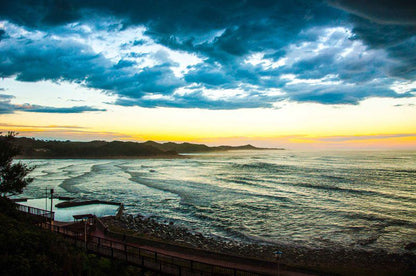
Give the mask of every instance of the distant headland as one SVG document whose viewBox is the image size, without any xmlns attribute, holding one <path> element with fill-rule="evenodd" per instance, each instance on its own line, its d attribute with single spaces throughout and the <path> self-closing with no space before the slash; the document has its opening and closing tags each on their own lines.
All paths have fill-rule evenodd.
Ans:
<svg viewBox="0 0 416 276">
<path fill-rule="evenodd" d="M 220 151 L 245 150 L 285 150 L 282 148 L 261 148 L 250 145 L 236 146 L 218 146 L 210 147 L 204 144 L 182 143 L 176 143 L 170 142 L 164 143 L 160 143 L 152 141 L 142 142 L 144 143 L 134 142 L 112 141 L 113 142 L 101 141 L 80 142 L 70 141 L 42 140 L 24 137 L 14 138 L 14 143 L 21 148 L 21 153 L 17 158 L 41 158 L 50 159 L 55 158 L 59 159 L 70 158 L 83 159 L 87 158 L 91 159 L 98 158 L 174 158 L 181 157 L 181 154 L 192 153 L 204 153 Z"/>
</svg>

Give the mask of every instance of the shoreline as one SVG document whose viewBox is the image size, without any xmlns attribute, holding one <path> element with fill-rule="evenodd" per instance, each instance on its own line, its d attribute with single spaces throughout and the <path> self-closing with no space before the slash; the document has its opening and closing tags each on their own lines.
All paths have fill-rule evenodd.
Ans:
<svg viewBox="0 0 416 276">
<path fill-rule="evenodd" d="M 181 155 L 179 154 L 177 155 L 166 155 L 144 156 L 117 156 L 95 157 L 51 157 L 29 156 L 18 156 L 17 155 L 16 160 L 61 160 L 65 159 L 72 160 L 114 160 L 121 159 L 119 160 L 128 159 L 126 160 L 131 159 L 133 160 L 138 159 L 188 159 L 189 157 L 185 155 Z"/>
<path fill-rule="evenodd" d="M 362 275 L 372 274 L 377 275 L 385 275 L 394 274 L 399 275 L 416 273 L 416 254 L 414 250 L 407 253 L 391 253 L 381 250 L 374 251 L 350 248 L 311 248 L 301 245 L 277 243 L 276 244 L 240 242 L 233 240 L 217 237 L 208 237 L 196 232 L 192 232 L 171 222 L 159 223 L 152 219 L 139 215 L 135 217 L 131 215 L 123 215 L 118 217 L 110 217 L 102 218 L 103 222 L 114 232 L 178 245 L 187 248 L 200 249 L 225 254 L 271 261 L 276 261 L 273 252 L 278 250 L 283 252 L 281 264 L 291 268 L 304 270 L 319 274 Z"/>
<path fill-rule="evenodd" d="M 203 156 L 207 154 L 214 153 L 228 152 L 251 151 L 284 151 L 288 149 L 282 148 L 257 148 L 255 149 L 236 149 L 218 150 L 204 151 L 186 152 L 182 152 L 175 154 L 148 155 L 126 156 L 122 155 L 112 156 L 34 156 L 20 155 L 16 156 L 15 160 L 61 160 L 65 159 L 72 160 L 106 160 L 129 159 L 133 160 L 138 159 L 188 159 L 199 155 Z"/>
</svg>

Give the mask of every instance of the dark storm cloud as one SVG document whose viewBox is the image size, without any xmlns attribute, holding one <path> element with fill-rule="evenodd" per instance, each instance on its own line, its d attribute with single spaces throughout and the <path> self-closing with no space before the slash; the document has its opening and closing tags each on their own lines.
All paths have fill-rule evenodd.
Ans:
<svg viewBox="0 0 416 276">
<path fill-rule="evenodd" d="M 356 38 L 361 40 L 372 49 L 381 49 L 385 50 L 394 62 L 386 66 L 390 75 L 393 77 L 408 79 L 414 79 L 416 75 L 416 51 L 414 51 L 416 42 L 416 26 L 390 25 L 379 24 L 357 17 L 353 17 L 352 21 L 354 25 L 353 32 L 356 34 Z"/>
<path fill-rule="evenodd" d="M 416 8 L 415 1 L 409 0 L 387 1 L 389 0 L 352 1 L 337 0 L 329 2 L 334 6 L 351 13 L 351 21 L 353 25 L 353 31 L 356 35 L 356 39 L 360 39 L 368 46 L 375 49 L 384 49 L 395 62 L 395 63 L 386 66 L 390 75 L 397 78 L 412 79 L 416 78 L 416 53 L 415 49 L 416 39 Z"/>
<path fill-rule="evenodd" d="M 10 95 L 8 95 L 0 94 L 0 114 L 10 114 L 14 112 L 14 107 L 11 103 L 11 99 L 15 98 L 14 97 Z"/>
<path fill-rule="evenodd" d="M 290 99 L 300 102 L 312 102 L 324 104 L 357 104 L 362 100 L 370 97 L 374 97 L 374 91 L 376 91 L 377 97 L 406 98 L 414 96 L 410 92 L 399 94 L 392 90 L 383 86 L 371 85 L 372 84 L 362 85 L 314 85 L 299 84 L 286 87 L 288 92 Z"/>
<path fill-rule="evenodd" d="M 416 25 L 416 6 L 414 0 L 397 0 L 393 1 L 389 0 L 368 0 L 364 1 L 360 0 L 329 0 L 329 3 L 334 6 L 353 14 L 375 22 L 380 24 L 393 25 Z"/>
<path fill-rule="evenodd" d="M 5 37 L 6 33 L 5 30 L 1 29 L 0 30 L 0 40 L 1 40 Z"/>
<path fill-rule="evenodd" d="M 105 71 L 102 69 L 112 65 L 100 55 L 95 53 L 88 47 L 74 41 L 67 41 L 55 40 L 47 36 L 35 40 L 26 38 L 12 39 L 8 39 L 1 44 L 0 51 L 0 77 L 10 77 L 16 75 L 16 79 L 21 81 L 58 80 L 67 80 L 81 82 L 87 77 L 89 72 Z"/>
<path fill-rule="evenodd" d="M 61 24 L 83 20 L 88 21 L 90 13 L 109 14 L 122 18 L 125 25 L 134 24 L 145 25 L 147 29 L 147 34 L 159 42 L 170 47 L 195 52 L 199 52 L 216 60 L 225 60 L 244 55 L 252 51 L 259 51 L 265 49 L 279 49 L 294 39 L 299 31 L 308 26 L 324 25 L 329 23 L 328 19 L 341 17 L 342 13 L 317 1 L 266 1 L 262 0 L 242 1 L 171 1 L 167 0 L 157 1 L 68 1 L 43 1 L 39 3 L 35 1 L 3 1 L 2 17 L 17 23 L 32 27 L 47 28 Z M 223 34 L 212 41 L 198 41 L 206 34 L 216 30 L 224 30 Z"/>
<path fill-rule="evenodd" d="M 257 22 L 256 25 L 268 25 L 272 23 L 298 23 L 287 27 L 297 29 L 299 25 L 303 25 L 309 20 L 325 22 L 324 16 L 328 16 L 328 12 L 335 13 L 324 4 L 317 1 L 306 1 L 302 0 L 292 1 L 254 0 L 243 1 L 233 0 L 226 1 L 218 0 L 207 0 L 203 1 L 181 0 L 176 1 L 164 0 L 155 1 L 141 0 L 134 1 L 124 0 L 114 1 L 92 0 L 47 0 L 43 1 L 21 0 L 12 1 L 0 0 L 1 8 L 0 15 L 5 18 L 18 24 L 38 28 L 49 27 L 82 20 L 89 20 L 84 16 L 98 13 L 118 16 L 125 19 L 124 24 L 144 24 L 150 26 L 152 31 L 159 33 L 181 34 L 189 38 L 198 33 L 205 33 L 211 30 Z"/>
<path fill-rule="evenodd" d="M 331 45 L 331 47 L 312 56 L 303 58 L 282 70 L 284 72 L 290 74 L 297 74 L 299 79 L 319 79 L 324 78 L 332 74 L 337 74 L 337 78 L 347 83 L 353 83 L 358 84 L 368 82 L 378 78 L 385 78 L 388 74 L 388 70 L 385 66 L 389 58 L 378 51 L 369 51 L 364 55 L 358 53 L 361 49 L 355 49 L 351 40 L 347 38 L 338 38 L 340 32 L 336 32 L 328 37 L 327 44 Z M 317 47 L 313 47 L 305 51 L 315 51 Z M 350 52 L 345 55 L 344 50 L 350 48 Z M 374 95 L 377 95 L 377 91 L 373 90 Z"/>
<path fill-rule="evenodd" d="M 69 22 L 77 20 L 79 17 L 79 10 L 77 6 L 72 6 L 71 1 L 59 1 L 49 0 L 41 1 L 21 0 L 15 1 L 1 0 L 0 3 L 1 7 L 0 14 L 1 16 L 18 24 L 27 26 L 36 27 L 47 25 L 55 25 Z"/>
<path fill-rule="evenodd" d="M 152 1 L 54 0 L 38 1 L 25 0 L 7 1 L 1 0 L 0 18 L 26 27 L 30 30 L 41 30 L 49 34 L 56 33 L 69 39 L 58 40 L 49 35 L 40 39 L 10 38 L 5 30 L 0 30 L 0 77 L 15 77 L 20 81 L 36 82 L 40 80 L 67 81 L 102 90 L 119 97 L 115 104 L 126 105 L 137 105 L 149 107 L 164 106 L 187 108 L 231 109 L 249 107 L 272 107 L 274 102 L 287 98 L 296 101 L 311 101 L 326 104 L 355 104 L 368 97 L 394 97 L 413 96 L 408 93 L 398 94 L 389 88 L 394 79 L 414 79 L 416 75 L 415 27 L 416 23 L 414 5 L 409 1 L 304 1 L 264 1 L 258 0 L 236 1 L 172 1 L 166 0 Z M 166 53 L 160 52 L 153 56 L 157 64 L 138 69 L 138 64 L 130 59 L 142 57 L 145 53 L 132 52 L 115 63 L 88 46 L 70 38 L 72 29 L 65 24 L 76 22 L 94 25 L 96 29 L 114 32 L 140 25 L 145 27 L 145 35 L 157 43 L 172 49 L 194 54 L 202 59 L 203 63 L 190 66 L 183 76 L 175 75 L 173 69 L 179 65 L 171 61 Z M 322 36 L 322 28 L 337 27 L 353 28 L 351 36 L 344 39 L 345 34 L 336 31 L 328 38 L 324 49 L 306 47 L 293 62 L 277 67 L 267 67 L 247 63 L 246 58 L 255 53 L 263 53 L 264 57 L 275 62 L 289 54 L 296 47 L 315 42 Z M 329 87 L 325 85 L 292 85 L 280 77 L 285 74 L 294 74 L 299 79 L 323 79 L 335 74 L 338 82 Z M 209 89 L 238 89 L 248 92 L 246 98 L 210 99 L 198 90 Z M 365 47 L 353 50 L 363 53 L 344 56 L 344 50 L 352 46 L 351 41 L 362 42 Z M 261 93 L 278 87 L 286 93 L 282 96 L 271 97 Z M 148 44 L 148 40 L 136 39 L 124 45 L 124 49 Z M 187 88 L 195 91 L 184 95 L 174 93 L 179 88 Z M 382 84 L 373 85 L 374 80 L 389 79 Z M 120 24 L 105 24 L 116 18 Z M 87 37 L 89 33 L 77 33 Z"/>
<path fill-rule="evenodd" d="M 233 60 L 222 64 L 220 66 L 216 63 L 205 62 L 192 67 L 192 68 L 189 72 L 185 74 L 185 80 L 189 83 L 199 84 L 207 88 L 216 88 L 231 89 L 240 88 L 244 89 L 248 87 L 253 88 L 253 86 L 266 90 L 272 88 L 282 88 L 286 82 L 278 77 L 285 72 L 282 70 L 266 69 L 259 65 L 254 65 L 245 62 L 243 58 L 234 58 Z"/>
<path fill-rule="evenodd" d="M 73 40 L 57 40 L 45 35 L 42 39 L 35 40 L 26 38 L 15 40 L 10 39 L 0 47 L 0 77 L 10 77 L 15 76 L 18 81 L 34 82 L 42 80 L 65 81 L 80 83 L 88 87 L 101 89 L 111 93 L 122 95 L 139 97 L 148 92 L 163 93 L 169 93 L 184 84 L 181 80 L 175 77 L 170 67 L 172 64 L 164 64 L 144 69 L 139 73 L 130 69 L 134 62 L 121 60 L 116 65 L 100 54 L 95 53 L 90 47 Z"/>
<path fill-rule="evenodd" d="M 228 110 L 246 108 L 273 108 L 272 102 L 276 102 L 277 98 L 257 95 L 253 97 L 247 97 L 233 98 L 232 100 L 220 99 L 211 99 L 203 94 L 202 90 L 197 90 L 192 93 L 181 96 L 177 96 L 173 95 L 168 98 L 160 98 L 154 99 L 144 98 L 140 99 L 122 98 L 117 100 L 116 104 L 124 106 L 135 106 L 137 105 L 150 108 L 159 107 L 196 108 L 218 110 Z"/>
<path fill-rule="evenodd" d="M 222 70 L 221 70 L 215 66 L 206 65 L 198 66 L 186 74 L 185 79 L 187 82 L 200 84 L 202 83 L 207 85 L 220 86 L 234 81 L 232 76 L 228 75 Z"/>
</svg>

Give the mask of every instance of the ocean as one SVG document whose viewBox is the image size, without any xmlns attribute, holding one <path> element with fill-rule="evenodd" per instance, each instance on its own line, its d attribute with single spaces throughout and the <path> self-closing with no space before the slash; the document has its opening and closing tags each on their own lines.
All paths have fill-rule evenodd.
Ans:
<svg viewBox="0 0 416 276">
<path fill-rule="evenodd" d="M 57 195 L 78 198 L 122 202 L 129 214 L 151 217 L 160 222 L 170 222 L 207 235 L 232 239 L 244 242 L 271 243 L 318 248 L 346 247 L 368 250 L 384 250 L 388 252 L 403 253 L 407 244 L 416 241 L 416 152 L 394 151 L 363 151 L 305 152 L 288 150 L 238 151 L 191 155 L 184 159 L 101 159 L 20 160 L 37 168 L 30 175 L 36 179 L 24 190 L 23 197 L 40 198 L 45 196 L 45 189 L 54 188 Z"/>
</svg>

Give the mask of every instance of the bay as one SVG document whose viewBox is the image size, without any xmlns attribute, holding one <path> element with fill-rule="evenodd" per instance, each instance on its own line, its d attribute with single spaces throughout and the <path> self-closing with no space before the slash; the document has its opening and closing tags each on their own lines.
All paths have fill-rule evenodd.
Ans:
<svg viewBox="0 0 416 276">
<path fill-rule="evenodd" d="M 133 159 L 97 160 L 64 159 L 54 160 L 21 160 L 37 167 L 30 175 L 36 179 L 24 191 L 22 196 L 36 198 L 44 197 L 46 189 L 54 188 L 56 194 L 81 199 L 94 199 L 121 202 L 125 205 L 127 213 L 134 215 L 140 214 L 151 217 L 161 222 L 170 221 L 206 235 L 218 236 L 246 242 L 287 244 L 307 246 L 313 248 L 342 247 L 376 250 L 381 249 L 391 252 L 404 252 L 405 245 L 416 241 L 416 152 L 394 151 L 360 151 L 308 152 L 286 150 L 282 151 L 238 151 L 191 155 L 184 159 Z"/>
</svg>

